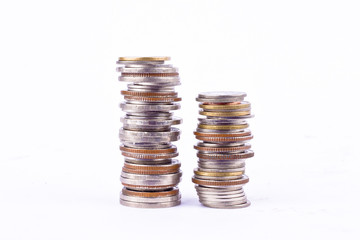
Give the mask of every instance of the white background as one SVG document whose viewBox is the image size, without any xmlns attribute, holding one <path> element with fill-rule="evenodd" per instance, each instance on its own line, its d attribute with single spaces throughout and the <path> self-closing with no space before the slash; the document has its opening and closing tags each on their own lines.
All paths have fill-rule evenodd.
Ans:
<svg viewBox="0 0 360 240">
<path fill-rule="evenodd" d="M 195 239 L 356 239 L 360 239 L 359 222 L 359 166 L 359 92 L 360 64 L 359 1 L 308 0 L 296 1 L 195 1 L 108 1 L 33 1 L 2 1 L 0 5 L 0 122 L 0 239 L 143 239 Z M 168 55 L 172 57 L 171 63 L 179 67 L 182 83 L 177 89 L 183 98 L 181 110 L 175 114 L 183 118 L 181 141 L 177 142 L 184 175 L 180 187 L 183 198 L 182 205 L 174 208 L 150 210 L 127 208 L 119 204 L 120 183 L 119 178 L 123 161 L 118 148 L 120 89 L 126 88 L 126 84 L 118 83 L 115 63 L 118 56 L 135 56 Z M 220 210 L 201 207 L 190 179 L 197 160 L 193 146 L 196 142 L 192 132 L 196 128 L 198 105 L 194 99 L 199 92 L 212 90 L 234 90 L 247 92 L 255 117 L 249 124 L 255 137 L 252 143 L 256 156 L 247 162 L 247 173 L 251 181 L 244 189 L 253 206 L 245 209 Z"/>
</svg>

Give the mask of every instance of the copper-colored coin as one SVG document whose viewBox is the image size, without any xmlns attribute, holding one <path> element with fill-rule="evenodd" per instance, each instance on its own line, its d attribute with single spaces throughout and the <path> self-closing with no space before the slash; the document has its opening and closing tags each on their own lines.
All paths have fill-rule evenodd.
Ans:
<svg viewBox="0 0 360 240">
<path fill-rule="evenodd" d="M 171 148 L 159 149 L 141 149 L 131 148 L 123 146 L 120 146 L 120 149 L 121 151 L 144 154 L 158 154 L 173 153 L 177 151 L 177 150 L 176 146 L 171 146 Z"/>
<path fill-rule="evenodd" d="M 210 172 L 200 171 L 197 169 L 195 169 L 194 172 L 197 175 L 203 176 L 218 177 L 222 177 L 235 176 L 239 176 L 243 175 L 244 171 L 230 172 Z"/>
<path fill-rule="evenodd" d="M 199 105 L 199 107 L 204 109 L 207 110 L 230 110 L 241 109 L 250 108 L 250 103 L 246 102 L 233 102 L 235 103 L 222 104 L 218 104 L 212 103 L 214 104 L 204 103 Z"/>
<path fill-rule="evenodd" d="M 203 159 L 220 160 L 228 160 L 243 159 L 250 158 L 254 156 L 254 152 L 250 150 L 248 150 L 242 153 L 228 154 L 205 154 L 197 153 L 197 157 Z"/>
<path fill-rule="evenodd" d="M 247 141 L 253 139 L 253 135 L 249 135 L 251 136 L 235 137 L 208 137 L 196 136 L 196 139 L 207 142 L 238 142 Z"/>
<path fill-rule="evenodd" d="M 201 128 L 205 129 L 220 130 L 229 130 L 240 129 L 244 129 L 250 126 L 248 125 L 250 124 L 245 123 L 247 124 L 235 125 L 214 125 L 202 124 L 198 124 L 198 127 Z"/>
<path fill-rule="evenodd" d="M 153 102 L 176 102 L 181 101 L 181 98 L 179 97 L 149 97 L 131 96 L 124 96 L 125 101 L 126 100 L 133 101 Z"/>
<path fill-rule="evenodd" d="M 246 111 L 232 112 L 214 112 L 200 111 L 199 114 L 202 115 L 206 116 L 221 117 L 230 117 L 243 116 L 250 115 L 251 113 L 250 111 Z"/>
<path fill-rule="evenodd" d="M 130 168 L 123 167 L 122 170 L 127 173 L 137 174 L 146 175 L 155 175 L 168 174 L 175 173 L 179 171 L 179 167 L 178 169 L 174 169 L 158 170 L 142 170 Z"/>
<path fill-rule="evenodd" d="M 247 129 L 245 129 L 241 132 L 231 133 L 217 133 L 199 132 L 195 131 L 194 134 L 195 136 L 206 137 L 238 137 L 247 136 L 251 135 L 251 131 Z"/>
<path fill-rule="evenodd" d="M 154 57 L 119 57 L 119 61 L 167 61 L 171 59 L 170 57 L 166 56 L 156 56 Z"/>
<path fill-rule="evenodd" d="M 176 72 L 170 73 L 127 73 L 123 72 L 122 71 L 121 76 L 126 77 L 168 77 L 177 76 L 180 74 Z"/>
<path fill-rule="evenodd" d="M 149 97 L 168 97 L 177 96 L 177 92 L 148 92 L 130 91 L 122 90 L 121 93 L 122 95 L 131 96 Z"/>
<path fill-rule="evenodd" d="M 201 180 L 194 177 L 192 178 L 192 182 L 199 185 L 206 186 L 224 186 L 239 185 L 244 184 L 249 182 L 249 178 L 245 175 L 242 176 L 245 176 L 241 179 L 237 180 L 228 180 L 224 181 L 212 180 Z"/>
<path fill-rule="evenodd" d="M 177 160 L 172 160 L 172 162 L 171 164 L 155 165 L 147 165 L 133 164 L 125 162 L 124 165 L 125 168 L 138 170 L 147 171 L 153 171 L 172 170 L 177 170 L 179 169 L 181 165 L 179 161 Z"/>
<path fill-rule="evenodd" d="M 142 197 L 160 197 L 173 196 L 178 194 L 179 193 L 179 189 L 177 188 L 173 188 L 169 190 L 157 192 L 152 192 L 136 191 L 124 188 L 122 189 L 122 193 L 129 196 Z"/>
<path fill-rule="evenodd" d="M 233 147 L 210 147 L 194 146 L 194 148 L 200 151 L 213 152 L 225 152 L 240 151 L 247 150 L 251 148 L 251 145 L 249 143 L 245 143 L 244 145 Z"/>
<path fill-rule="evenodd" d="M 173 153 L 159 154 L 146 154 L 134 153 L 124 152 L 123 150 L 122 154 L 123 156 L 132 158 L 143 159 L 167 159 L 177 157 L 179 154 L 177 152 Z"/>
</svg>

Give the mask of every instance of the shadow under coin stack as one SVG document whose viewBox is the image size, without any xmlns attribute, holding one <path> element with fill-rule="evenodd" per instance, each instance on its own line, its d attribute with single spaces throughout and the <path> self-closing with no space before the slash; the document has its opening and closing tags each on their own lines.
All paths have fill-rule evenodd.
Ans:
<svg viewBox="0 0 360 240">
<path fill-rule="evenodd" d="M 251 132 L 247 129 L 249 125 L 245 119 L 252 117 L 250 110 L 250 103 L 243 101 L 247 93 L 239 92 L 207 92 L 198 94 L 197 102 L 200 102 L 200 115 L 207 116 L 199 119 L 198 129 L 194 133 L 199 142 L 193 147 L 198 150 L 197 157 L 199 158 L 198 163 L 198 167 L 194 171 L 195 174 L 192 179 L 199 197 L 199 200 L 204 206 L 216 208 L 240 208 L 249 206 L 251 204 L 247 199 L 243 190 L 243 186 L 250 180 L 245 174 L 245 160 L 255 155 L 250 149 L 251 145 L 247 142 L 253 138 Z"/>
<path fill-rule="evenodd" d="M 171 65 L 163 63 L 170 57 L 120 57 L 117 63 L 123 66 L 116 68 L 121 74 L 118 81 L 129 82 L 127 91 L 120 91 L 126 101 L 120 104 L 121 109 L 127 114 L 120 119 L 123 125 L 118 134 L 122 143 L 120 149 L 125 160 L 121 175 L 121 181 L 124 187 L 120 196 L 120 203 L 125 206 L 145 208 L 151 208 L 172 207 L 180 204 L 181 196 L 177 187 L 181 179 L 180 162 L 172 158 L 178 156 L 177 148 L 170 142 L 179 140 L 180 130 L 171 126 L 181 123 L 181 119 L 174 117 L 171 111 L 179 109 L 180 105 L 176 102 L 181 101 L 174 89 L 180 82 L 178 71 Z"/>
</svg>

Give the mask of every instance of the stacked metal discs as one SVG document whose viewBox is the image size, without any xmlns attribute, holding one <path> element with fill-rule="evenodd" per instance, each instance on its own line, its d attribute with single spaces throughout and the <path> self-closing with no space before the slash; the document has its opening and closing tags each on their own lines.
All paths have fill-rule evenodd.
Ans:
<svg viewBox="0 0 360 240">
<path fill-rule="evenodd" d="M 250 180 L 245 174 L 245 160 L 255 155 L 250 149 L 251 145 L 247 142 L 253 138 L 249 128 L 246 119 L 251 117 L 250 103 L 243 100 L 247 93 L 239 92 L 209 92 L 199 94 L 197 100 L 200 104 L 200 115 L 206 116 L 203 118 L 199 118 L 198 128 L 194 133 L 199 142 L 194 147 L 198 150 L 197 157 L 199 158 L 198 163 L 198 167 L 194 171 L 195 174 L 191 180 L 197 185 L 195 187 L 201 203 L 206 206 L 217 208 L 239 208 L 249 206 L 250 204 L 245 195 L 242 187 Z"/>
<path fill-rule="evenodd" d="M 126 101 L 120 104 L 121 109 L 127 114 L 120 119 L 124 126 L 120 129 L 119 136 L 122 143 L 120 149 L 125 160 L 121 175 L 121 181 L 124 187 L 120 196 L 120 203 L 125 206 L 149 208 L 172 207 L 180 204 L 180 194 L 177 186 L 181 179 L 180 162 L 172 158 L 178 156 L 177 148 L 171 142 L 179 140 L 180 130 L 171 126 L 181 123 L 181 119 L 173 116 L 172 111 L 181 108 L 177 102 L 181 101 L 174 89 L 180 82 L 178 71 L 171 65 L 163 63 L 170 57 L 121 57 L 117 63 L 123 66 L 116 68 L 121 74 L 118 81 L 129 82 L 127 91 L 120 91 Z"/>
</svg>

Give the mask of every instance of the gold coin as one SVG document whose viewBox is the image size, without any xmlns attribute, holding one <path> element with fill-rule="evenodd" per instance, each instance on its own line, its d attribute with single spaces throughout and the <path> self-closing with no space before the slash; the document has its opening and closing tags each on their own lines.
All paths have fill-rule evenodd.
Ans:
<svg viewBox="0 0 360 240">
<path fill-rule="evenodd" d="M 194 169 L 194 173 L 197 175 L 203 176 L 220 177 L 235 176 L 239 176 L 243 175 L 244 171 L 232 172 L 206 172 L 195 170 Z"/>
<path fill-rule="evenodd" d="M 204 109 L 215 110 L 228 110 L 241 109 L 248 108 L 250 107 L 250 103 L 246 102 L 242 102 L 241 104 L 228 105 L 210 104 L 200 104 L 199 107 Z"/>
<path fill-rule="evenodd" d="M 167 61 L 171 59 L 170 57 L 166 56 L 159 56 L 157 57 L 119 57 L 119 61 Z"/>
<path fill-rule="evenodd" d="M 213 112 L 199 111 L 200 115 L 209 116 L 227 117 L 242 116 L 250 115 L 250 111 L 234 112 Z"/>
<path fill-rule="evenodd" d="M 199 124 L 198 127 L 204 129 L 221 130 L 227 130 L 240 129 L 244 129 L 248 127 L 249 126 L 248 124 L 238 125 L 213 125 Z"/>
</svg>

